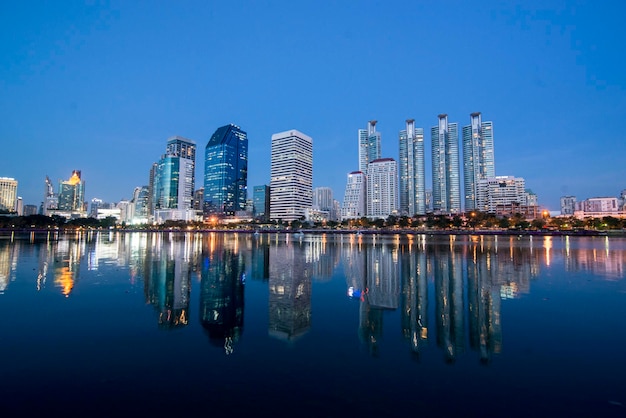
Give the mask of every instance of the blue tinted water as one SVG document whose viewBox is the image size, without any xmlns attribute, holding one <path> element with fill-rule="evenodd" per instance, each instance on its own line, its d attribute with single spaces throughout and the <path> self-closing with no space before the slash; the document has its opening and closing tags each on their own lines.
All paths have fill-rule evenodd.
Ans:
<svg viewBox="0 0 626 418">
<path fill-rule="evenodd" d="M 626 239 L 609 237 L 321 235 L 186 233 L 108 233 L 6 235 L 0 238 L 0 410 L 12 416 L 55 412 L 70 416 L 103 416 L 147 414 L 155 416 L 189 415 L 354 416 L 626 416 L 626 279 Z"/>
</svg>

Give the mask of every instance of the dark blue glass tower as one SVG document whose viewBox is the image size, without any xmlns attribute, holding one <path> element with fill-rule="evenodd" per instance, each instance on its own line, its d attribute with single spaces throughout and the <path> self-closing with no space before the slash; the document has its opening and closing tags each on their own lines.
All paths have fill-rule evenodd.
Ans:
<svg viewBox="0 0 626 418">
<path fill-rule="evenodd" d="M 236 125 L 230 124 L 225 126 L 218 128 L 208 141 L 205 152 L 204 189 L 204 200 L 203 211 L 205 215 L 223 215 L 232 216 L 237 212 L 245 209 L 247 194 L 247 180 L 248 146 L 247 134 Z"/>
</svg>

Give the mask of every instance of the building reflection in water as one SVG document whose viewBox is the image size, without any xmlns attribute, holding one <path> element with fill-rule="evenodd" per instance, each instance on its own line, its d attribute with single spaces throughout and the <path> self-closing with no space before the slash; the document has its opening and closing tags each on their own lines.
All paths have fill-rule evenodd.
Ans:
<svg viewBox="0 0 626 418">
<path fill-rule="evenodd" d="M 199 275 L 199 319 L 211 342 L 231 354 L 243 331 L 245 278 L 266 282 L 268 291 L 269 335 L 291 342 L 311 329 L 312 281 L 328 281 L 343 276 L 338 286 L 359 304 L 357 334 L 372 356 L 380 354 L 385 319 L 397 317 L 386 313 L 398 312 L 400 332 L 412 354 L 420 360 L 430 340 L 434 340 L 433 348 L 442 350 L 444 361 L 452 362 L 469 349 L 486 365 L 504 348 L 502 305 L 506 299 L 518 298 L 530 292 L 531 283 L 542 270 L 561 263 L 567 273 L 590 272 L 609 280 L 623 280 L 626 260 L 624 240 L 595 237 L 448 236 L 424 235 L 399 236 L 367 234 L 333 235 L 319 234 L 300 237 L 283 233 L 246 234 L 148 233 L 121 233 L 113 231 L 82 233 L 0 240 L 0 295 L 11 293 L 11 282 L 20 279 L 34 280 L 37 291 L 48 287 L 69 297 L 86 274 L 112 267 L 127 269 L 130 284 L 143 281 L 145 299 L 157 312 L 159 328 L 176 329 L 188 325 L 193 275 Z M 29 258 L 38 265 L 22 273 L 19 257 Z M 569 280 L 582 279 L 586 276 L 570 275 Z"/>
<path fill-rule="evenodd" d="M 306 250 L 307 243 L 300 239 L 292 239 L 289 234 L 280 234 L 276 233 L 270 244 L 269 263 L 269 335 L 282 340 L 293 342 L 307 332 L 311 325 L 311 266 L 307 263 Z"/>
<path fill-rule="evenodd" d="M 189 307 L 191 284 L 191 266 L 188 251 L 187 253 L 189 235 L 174 236 L 170 234 L 165 233 L 161 234 L 152 234 L 148 235 L 146 244 L 150 250 L 145 255 L 145 277 L 144 290 L 146 301 L 154 307 L 158 315 L 158 326 L 163 329 L 174 329 L 186 326 L 188 322 Z"/>
<path fill-rule="evenodd" d="M 239 249 L 239 238 L 232 241 L 225 242 L 223 235 L 213 233 L 205 237 L 203 244 L 201 261 L 200 312 L 200 321 L 212 344 L 223 347 L 226 354 L 231 354 L 243 331 L 244 313 L 244 288 L 246 276 L 245 271 L 246 266 L 243 253 Z"/>
</svg>

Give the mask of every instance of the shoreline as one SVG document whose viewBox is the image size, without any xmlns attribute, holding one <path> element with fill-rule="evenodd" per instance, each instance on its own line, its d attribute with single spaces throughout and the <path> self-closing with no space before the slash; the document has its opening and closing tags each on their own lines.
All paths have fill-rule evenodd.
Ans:
<svg viewBox="0 0 626 418">
<path fill-rule="evenodd" d="M 297 230 L 275 229 L 194 229 L 190 230 L 172 229 L 80 229 L 63 228 L 55 229 L 27 228 L 13 229 L 1 228 L 0 232 L 1 236 L 16 234 L 34 234 L 38 235 L 51 233 L 64 235 L 82 233 L 183 233 L 232 233 L 255 234 L 272 234 L 276 233 L 295 234 L 335 234 L 384 235 L 439 235 L 443 236 L 456 235 L 472 235 L 525 236 L 569 236 L 582 237 L 593 236 L 626 237 L 626 230 L 608 230 L 604 231 L 592 230 L 563 231 L 543 230 L 461 230 L 391 229 L 377 230 L 365 229 L 353 230 L 331 229 L 303 229 Z"/>
</svg>

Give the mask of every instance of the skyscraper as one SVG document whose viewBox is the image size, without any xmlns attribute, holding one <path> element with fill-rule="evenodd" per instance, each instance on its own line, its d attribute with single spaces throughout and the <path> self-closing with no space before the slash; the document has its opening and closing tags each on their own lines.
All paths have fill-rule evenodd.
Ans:
<svg viewBox="0 0 626 418">
<path fill-rule="evenodd" d="M 446 114 L 440 114 L 438 117 L 438 125 L 431 128 L 432 154 L 433 212 L 443 214 L 455 214 L 461 212 L 459 159 L 458 128 L 457 123 L 448 123 L 448 118 Z"/>
<path fill-rule="evenodd" d="M 0 177 L 0 212 L 13 212 L 17 210 L 16 204 L 17 200 L 17 190 L 18 182 L 13 178 L 4 177 Z"/>
<path fill-rule="evenodd" d="M 248 144 L 247 133 L 234 124 L 230 124 L 218 128 L 208 141 L 205 151 L 204 186 L 204 200 L 203 211 L 205 215 L 216 214 L 233 216 L 236 212 L 245 210 L 247 195 L 248 151 Z"/>
<path fill-rule="evenodd" d="M 426 214 L 425 179 L 425 164 L 423 128 L 415 128 L 413 118 L 406 120 L 406 129 L 399 132 L 399 210 L 401 214 L 411 216 L 418 214 Z"/>
<path fill-rule="evenodd" d="M 466 211 L 477 209 L 477 190 L 479 180 L 495 177 L 494 142 L 493 144 L 493 126 L 492 122 L 481 122 L 481 112 L 470 113 L 470 125 L 464 126 L 462 131 L 463 151 L 463 163 L 465 206 Z"/>
<path fill-rule="evenodd" d="M 271 135 L 271 169 L 270 192 L 270 219 L 275 220 L 291 221 L 298 220 L 305 216 L 305 210 L 312 207 L 313 150 L 312 138 L 296 130 L 291 130 Z"/>
<path fill-rule="evenodd" d="M 270 190 L 269 186 L 265 185 L 259 185 L 253 187 L 253 214 L 254 218 L 263 221 L 267 221 L 269 218 L 270 206 Z"/>
<path fill-rule="evenodd" d="M 381 133 L 376 131 L 377 120 L 372 120 L 368 122 L 368 129 L 359 129 L 358 132 L 359 148 L 358 152 L 359 162 L 359 170 L 366 174 L 367 170 L 367 166 L 370 161 L 381 158 Z"/>
<path fill-rule="evenodd" d="M 66 181 L 59 181 L 58 206 L 58 210 L 66 212 L 85 212 L 85 204 L 84 200 L 85 196 L 85 184 L 81 177 L 81 170 L 74 170 L 70 178 Z"/>
<path fill-rule="evenodd" d="M 365 203 L 366 199 L 366 178 L 364 173 L 360 171 L 355 171 L 348 174 L 343 204 L 341 210 L 341 219 L 357 219 L 366 216 L 366 207 Z"/>
<path fill-rule="evenodd" d="M 371 161 L 368 166 L 367 183 L 368 198 L 367 201 L 367 216 L 373 218 L 381 218 L 386 219 L 388 216 L 397 214 L 397 192 L 398 188 L 397 181 L 397 165 L 395 160 L 391 158 L 382 158 Z"/>
<path fill-rule="evenodd" d="M 153 199 L 155 212 L 161 210 L 169 210 L 173 209 L 185 211 L 192 209 L 193 194 L 195 189 L 195 163 L 196 145 L 194 141 L 178 136 L 173 136 L 168 139 L 165 153 L 155 167 L 154 176 Z"/>
</svg>

